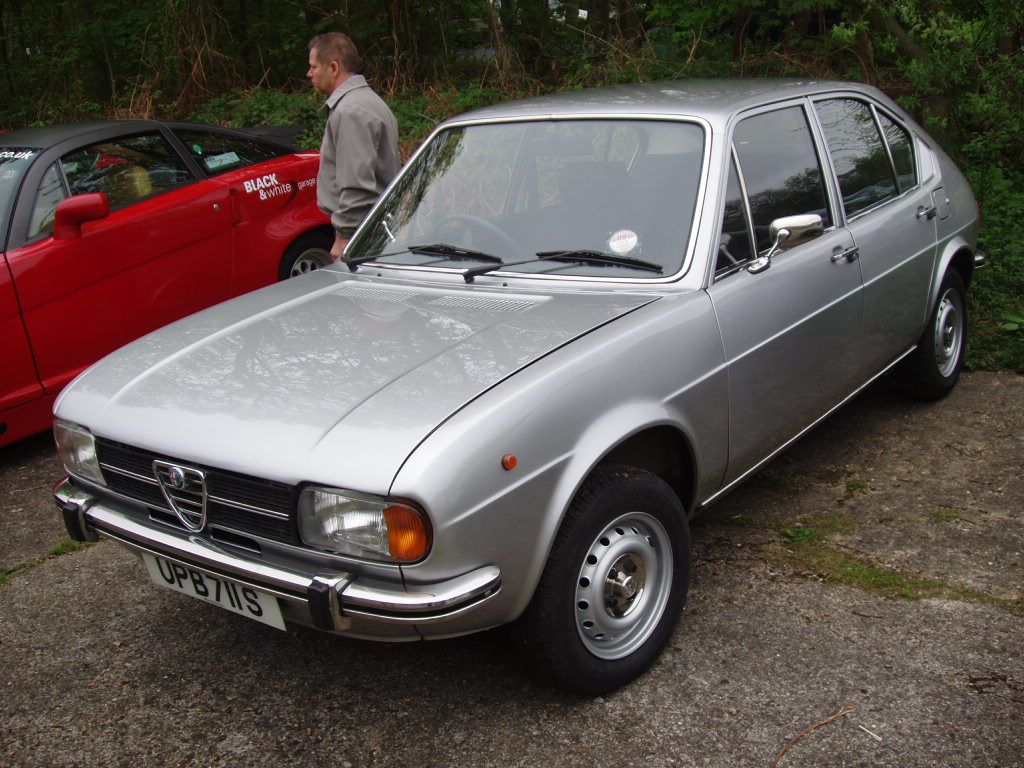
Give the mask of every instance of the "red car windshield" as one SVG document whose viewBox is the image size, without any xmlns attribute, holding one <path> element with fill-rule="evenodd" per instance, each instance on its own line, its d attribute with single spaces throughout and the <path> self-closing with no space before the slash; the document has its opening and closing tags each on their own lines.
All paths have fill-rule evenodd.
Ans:
<svg viewBox="0 0 1024 768">
<path fill-rule="evenodd" d="M 40 151 L 34 148 L 0 146 L 0 248 L 5 250 L 9 224 L 13 208 L 24 174 Z"/>
</svg>

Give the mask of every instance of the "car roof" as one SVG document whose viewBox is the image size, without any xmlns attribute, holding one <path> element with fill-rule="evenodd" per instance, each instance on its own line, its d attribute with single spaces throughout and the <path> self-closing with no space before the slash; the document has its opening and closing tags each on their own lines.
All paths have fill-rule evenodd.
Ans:
<svg viewBox="0 0 1024 768">
<path fill-rule="evenodd" d="M 109 131 L 129 133 L 142 130 L 153 130 L 162 125 L 177 129 L 189 128 L 222 132 L 254 137 L 247 132 L 194 123 L 182 122 L 166 122 L 144 119 L 132 119 L 130 120 L 111 120 L 49 125 L 40 127 L 28 127 L 0 133 L 0 145 L 29 148 L 44 149 L 60 143 L 68 139 L 84 136 L 94 132 Z"/>
<path fill-rule="evenodd" d="M 59 143 L 65 140 L 97 131 L 120 127 L 127 131 L 156 127 L 160 125 L 159 121 L 149 120 L 112 120 L 50 125 L 46 126 L 21 128 L 0 134 L 0 143 L 10 146 L 29 147 L 43 149 Z"/>
<path fill-rule="evenodd" d="M 714 123 L 722 123 L 735 113 L 745 109 L 788 99 L 836 91 L 856 91 L 881 101 L 894 110 L 897 106 L 875 88 L 859 83 L 826 80 L 767 78 L 723 79 L 697 79 L 614 86 L 557 93 L 483 108 L 456 117 L 451 121 L 506 119 L 537 117 L 597 115 L 623 116 L 634 115 L 696 116 L 703 117 Z"/>
</svg>

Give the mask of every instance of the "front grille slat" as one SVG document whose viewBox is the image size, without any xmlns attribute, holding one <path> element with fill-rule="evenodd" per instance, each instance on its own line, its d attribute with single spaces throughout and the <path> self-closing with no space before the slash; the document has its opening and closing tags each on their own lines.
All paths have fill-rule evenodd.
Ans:
<svg viewBox="0 0 1024 768">
<path fill-rule="evenodd" d="M 96 447 L 103 474 L 109 489 L 159 511 L 158 519 L 165 523 L 174 516 L 154 475 L 153 461 L 168 462 L 200 470 L 205 474 L 207 495 L 207 525 L 294 545 L 301 544 L 292 519 L 297 488 L 289 485 L 184 461 L 97 437 Z M 183 508 L 198 515 L 201 505 L 201 494 L 186 490 L 171 490 L 175 501 Z"/>
</svg>

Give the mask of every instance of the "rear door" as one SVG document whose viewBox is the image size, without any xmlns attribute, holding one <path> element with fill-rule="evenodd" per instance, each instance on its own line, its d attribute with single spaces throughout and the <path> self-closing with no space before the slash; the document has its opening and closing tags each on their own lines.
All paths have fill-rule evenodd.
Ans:
<svg viewBox="0 0 1024 768">
<path fill-rule="evenodd" d="M 22 191 L 14 221 L 21 231 L 11 233 L 21 244 L 6 253 L 43 386 L 50 394 L 60 390 L 79 370 L 132 339 L 229 297 L 231 273 L 230 256 L 231 209 L 226 188 L 201 179 L 158 128 L 136 133 L 108 137 L 73 146 L 62 146 Z M 81 237 L 58 240 L 52 236 L 56 203 L 70 195 L 103 191 L 110 198 L 111 212 L 106 218 L 84 224 Z"/>
<path fill-rule="evenodd" d="M 936 211 L 930 191 L 919 184 L 912 133 L 870 101 L 849 97 L 816 100 L 815 111 L 828 145 L 828 154 L 838 182 L 846 224 L 856 240 L 864 282 L 865 342 L 862 351 L 866 365 L 877 371 L 917 342 L 927 315 L 928 293 L 936 255 Z"/>
<path fill-rule="evenodd" d="M 834 193 L 826 179 L 804 102 L 744 117 L 734 129 L 720 247 L 715 277 L 708 291 L 714 305 L 722 335 L 729 376 L 730 460 L 725 482 L 735 479 L 829 410 L 859 384 L 861 369 L 851 353 L 860 343 L 863 301 L 859 265 L 847 257 L 854 247 L 850 232 L 835 224 Z M 811 213 L 821 215 L 825 231 L 807 241 L 790 245 L 775 255 L 769 268 L 754 275 L 746 269 L 752 259 L 766 254 L 770 248 L 769 225 L 779 217 Z"/>
</svg>

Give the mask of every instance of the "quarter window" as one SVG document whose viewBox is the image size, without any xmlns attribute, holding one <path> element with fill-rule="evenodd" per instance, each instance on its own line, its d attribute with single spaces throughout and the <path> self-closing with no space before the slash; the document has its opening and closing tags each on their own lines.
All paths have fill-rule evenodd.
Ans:
<svg viewBox="0 0 1024 768">
<path fill-rule="evenodd" d="M 27 238 L 31 239 L 42 234 L 52 232 L 54 225 L 56 207 L 66 196 L 57 165 L 56 162 L 49 167 L 44 175 L 36 194 Z"/>
<path fill-rule="evenodd" d="M 208 175 L 218 175 L 232 170 L 290 154 L 292 150 L 253 139 L 212 132 L 180 129 L 174 131 L 189 152 L 199 163 Z"/>
<path fill-rule="evenodd" d="M 832 225 L 821 168 L 805 113 L 801 107 L 790 107 L 746 118 L 737 127 L 734 134 L 734 144 L 746 187 L 758 252 L 763 252 L 771 247 L 769 229 L 772 221 L 781 217 L 808 213 L 820 215 L 825 229 Z"/>
<path fill-rule="evenodd" d="M 818 102 L 815 106 L 828 143 L 829 152 L 834 166 L 847 215 L 853 215 L 895 196 L 898 192 L 892 165 L 870 108 L 864 103 L 849 98 Z"/>
<path fill-rule="evenodd" d="M 730 167 L 723 220 L 716 263 L 716 274 L 720 274 L 729 270 L 753 257 L 747 214 L 735 162 L 730 160 Z"/>
<path fill-rule="evenodd" d="M 192 174 L 166 141 L 158 133 L 121 138 L 91 145 L 64 156 L 60 161 L 73 195 L 95 192 L 107 193 L 111 207 L 123 206 L 193 180 Z"/>
<path fill-rule="evenodd" d="M 903 192 L 917 185 L 917 179 L 915 170 L 913 146 L 909 132 L 883 114 L 879 112 L 878 117 L 894 163 L 900 192 Z"/>
</svg>

